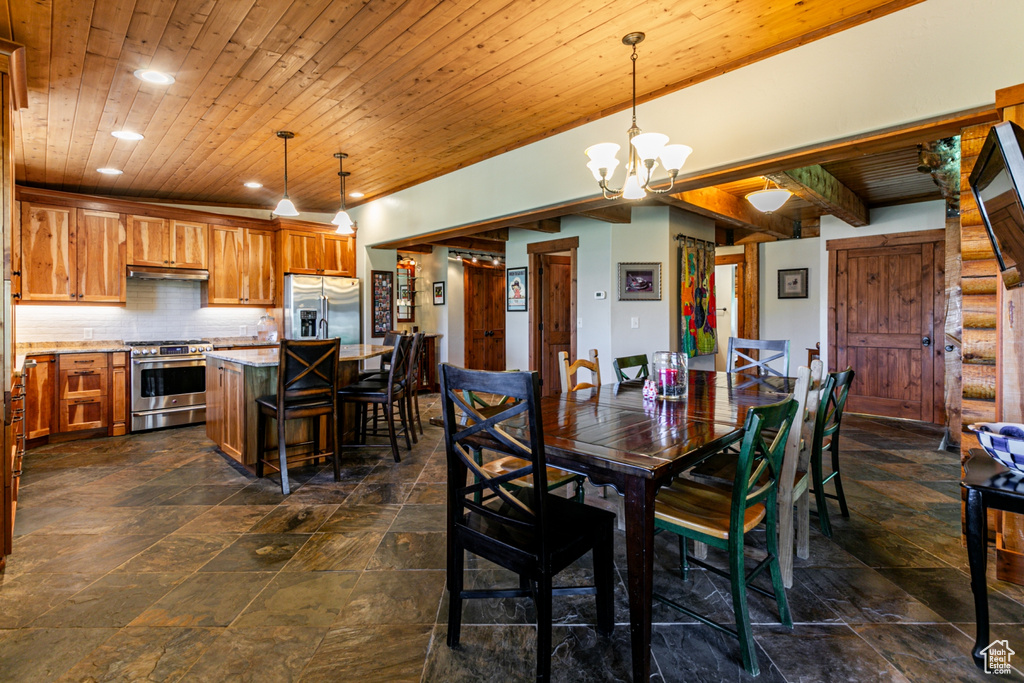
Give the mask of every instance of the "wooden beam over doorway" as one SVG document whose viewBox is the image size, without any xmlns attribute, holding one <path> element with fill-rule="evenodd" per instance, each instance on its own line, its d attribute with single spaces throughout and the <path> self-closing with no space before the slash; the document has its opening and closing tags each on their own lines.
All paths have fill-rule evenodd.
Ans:
<svg viewBox="0 0 1024 683">
<path fill-rule="evenodd" d="M 608 223 L 619 224 L 631 223 L 631 214 L 632 204 L 625 202 L 603 207 L 580 211 L 579 215 Z"/>
<path fill-rule="evenodd" d="M 762 214 L 744 200 L 716 187 L 709 187 L 700 189 L 658 196 L 663 202 L 712 219 L 717 222 L 769 235 L 779 239 L 788 239 L 793 236 L 791 220 L 775 214 Z"/>
<path fill-rule="evenodd" d="M 862 227 L 869 224 L 869 211 L 861 198 L 820 165 L 813 165 L 765 175 L 784 189 L 788 190 L 798 197 L 820 208 L 825 212 L 836 217 L 854 227 Z"/>
<path fill-rule="evenodd" d="M 433 241 L 431 243 L 438 246 L 482 252 L 500 254 L 504 254 L 506 245 L 504 241 L 480 239 L 473 237 L 455 237 L 455 238 Z"/>
</svg>

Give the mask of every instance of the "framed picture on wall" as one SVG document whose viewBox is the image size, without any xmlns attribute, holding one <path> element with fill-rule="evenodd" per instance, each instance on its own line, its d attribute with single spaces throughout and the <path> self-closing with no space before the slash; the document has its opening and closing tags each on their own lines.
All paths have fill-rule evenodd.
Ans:
<svg viewBox="0 0 1024 683">
<path fill-rule="evenodd" d="M 808 268 L 801 268 L 799 269 L 787 269 L 778 271 L 778 299 L 797 299 L 808 298 Z"/>
<path fill-rule="evenodd" d="M 439 282 L 434 282 L 432 288 L 434 305 L 445 305 L 445 284 L 444 280 Z"/>
<path fill-rule="evenodd" d="M 512 312 L 520 312 L 527 311 L 528 307 L 527 290 L 527 267 L 521 267 L 519 268 L 511 268 L 506 270 L 506 285 L 507 311 Z"/>
<path fill-rule="evenodd" d="M 618 300 L 622 301 L 631 300 L 649 300 L 660 301 L 662 297 L 661 271 L 663 265 L 659 262 L 650 262 L 648 263 L 618 263 Z"/>
<path fill-rule="evenodd" d="M 394 290 L 393 285 L 393 272 L 372 270 L 371 275 L 372 303 L 372 328 L 371 337 L 376 338 L 385 336 L 389 330 L 393 329 Z"/>
</svg>

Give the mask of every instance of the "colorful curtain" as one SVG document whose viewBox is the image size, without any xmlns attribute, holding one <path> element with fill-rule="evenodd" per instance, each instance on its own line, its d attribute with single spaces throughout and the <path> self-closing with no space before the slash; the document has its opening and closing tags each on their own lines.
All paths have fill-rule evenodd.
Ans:
<svg viewBox="0 0 1024 683">
<path fill-rule="evenodd" d="M 702 355 L 716 354 L 717 350 L 714 271 L 715 267 L 715 243 L 685 237 L 680 239 L 679 252 L 680 259 L 681 335 L 681 351 L 690 357 Z"/>
</svg>

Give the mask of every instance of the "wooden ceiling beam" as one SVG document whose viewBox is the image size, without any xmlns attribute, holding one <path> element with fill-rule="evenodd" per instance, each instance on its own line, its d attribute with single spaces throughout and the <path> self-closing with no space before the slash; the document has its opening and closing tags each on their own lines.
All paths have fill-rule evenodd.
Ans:
<svg viewBox="0 0 1024 683">
<path fill-rule="evenodd" d="M 787 239 L 792 237 L 792 221 L 774 214 L 761 214 L 743 199 L 715 187 L 708 187 L 700 189 L 659 196 L 662 201 L 686 210 L 712 219 L 719 223 L 770 235 L 776 238 Z"/>
<path fill-rule="evenodd" d="M 813 165 L 765 175 L 782 188 L 788 190 L 798 197 L 818 207 L 827 213 L 854 227 L 862 227 L 869 224 L 869 213 L 867 207 L 861 198 L 820 165 Z"/>
<path fill-rule="evenodd" d="M 560 232 L 560 217 L 537 220 L 511 226 L 520 229 L 529 230 L 551 234 L 556 234 Z"/>
<path fill-rule="evenodd" d="M 506 245 L 503 241 L 479 239 L 475 237 L 458 237 L 429 242 L 435 245 L 458 249 L 489 253 L 504 254 Z"/>
<path fill-rule="evenodd" d="M 475 234 L 474 236 L 481 239 L 486 239 L 503 241 L 507 242 L 509 238 L 509 228 L 499 228 L 501 229 L 491 230 Z"/>
<path fill-rule="evenodd" d="M 631 222 L 631 204 L 623 202 L 599 208 L 579 212 L 579 215 L 605 222 L 615 224 L 625 224 Z"/>
<path fill-rule="evenodd" d="M 433 246 L 429 244 L 421 244 L 417 245 L 411 245 L 397 251 L 405 252 L 416 253 L 423 253 L 428 254 L 433 252 Z"/>
</svg>

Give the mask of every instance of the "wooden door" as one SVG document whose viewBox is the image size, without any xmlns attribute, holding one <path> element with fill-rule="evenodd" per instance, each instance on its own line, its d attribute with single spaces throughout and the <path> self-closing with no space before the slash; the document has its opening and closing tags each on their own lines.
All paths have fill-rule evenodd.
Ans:
<svg viewBox="0 0 1024 683">
<path fill-rule="evenodd" d="M 349 276 L 355 276 L 355 270 L 353 244 L 354 240 L 348 236 L 343 236 L 324 234 L 322 238 L 322 274 L 326 275 Z"/>
<path fill-rule="evenodd" d="M 170 265 L 174 267 L 204 269 L 208 268 L 208 258 L 207 251 L 208 239 L 207 234 L 208 226 L 202 223 L 174 220 L 170 220 Z"/>
<path fill-rule="evenodd" d="M 242 281 L 245 269 L 243 245 L 244 241 L 244 229 L 220 226 L 210 226 L 210 275 L 207 287 L 207 304 L 241 304 L 243 297 Z"/>
<path fill-rule="evenodd" d="M 473 265 L 466 263 L 464 268 L 465 364 L 467 368 L 498 371 L 505 370 L 504 327 L 504 270 Z"/>
<path fill-rule="evenodd" d="M 129 231 L 128 264 L 140 266 L 170 266 L 170 249 L 169 227 L 166 219 L 144 216 L 137 216 L 133 215 L 128 218 Z"/>
<path fill-rule="evenodd" d="M 541 338 L 541 376 L 543 380 L 542 395 L 556 394 L 562 392 L 558 361 L 558 353 L 564 351 L 569 354 L 570 362 L 575 360 L 572 342 L 573 322 L 571 318 L 571 303 L 573 286 L 571 260 L 569 256 L 541 254 L 540 291 L 539 303 L 541 318 L 540 332 Z"/>
<path fill-rule="evenodd" d="M 275 293 L 274 240 L 274 233 L 267 231 L 245 230 L 245 273 L 243 293 L 244 303 L 248 304 L 273 306 Z"/>
<path fill-rule="evenodd" d="M 28 440 L 47 436 L 54 430 L 53 425 L 56 383 L 56 355 L 30 357 L 36 362 L 35 367 L 28 369 L 25 385 L 25 433 Z"/>
<path fill-rule="evenodd" d="M 82 209 L 78 209 L 75 236 L 75 248 L 77 256 L 77 301 L 88 302 L 126 302 L 126 232 L 123 214 Z"/>
<path fill-rule="evenodd" d="M 944 290 L 944 246 L 941 230 L 830 242 L 830 317 L 835 334 L 830 343 L 830 368 L 852 367 L 856 373 L 847 404 L 848 411 L 940 423 L 944 418 L 943 401 L 944 369 L 943 346 Z"/>
<path fill-rule="evenodd" d="M 288 231 L 281 231 L 281 249 L 282 269 L 284 273 L 309 274 L 321 274 L 321 253 L 320 234 Z"/>
<path fill-rule="evenodd" d="M 76 283 L 73 271 L 76 265 L 74 236 L 76 219 L 75 210 L 71 208 L 39 206 L 24 202 L 22 206 L 21 247 L 22 253 L 21 276 L 21 297 L 23 301 L 58 301 L 65 302 L 74 300 Z"/>
</svg>

